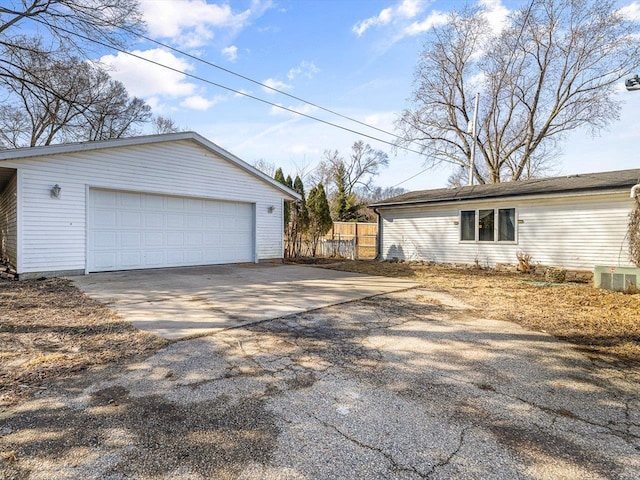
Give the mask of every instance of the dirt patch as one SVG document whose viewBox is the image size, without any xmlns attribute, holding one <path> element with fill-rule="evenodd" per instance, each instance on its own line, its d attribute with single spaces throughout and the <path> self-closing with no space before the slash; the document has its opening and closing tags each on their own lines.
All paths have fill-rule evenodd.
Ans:
<svg viewBox="0 0 640 480">
<path fill-rule="evenodd" d="M 43 389 L 47 382 L 84 369 L 90 366 L 117 362 L 138 355 L 154 352 L 166 345 L 167 341 L 147 333 L 141 332 L 100 303 L 90 299 L 65 279 L 48 279 L 39 281 L 0 282 L 0 310 L 2 317 L 0 324 L 0 407 L 10 405 Z"/>
<path fill-rule="evenodd" d="M 461 268 L 449 268 L 439 266 L 369 261 L 350 261 L 325 267 L 344 271 L 412 279 L 423 282 L 428 289 L 446 292 L 478 309 L 477 316 L 515 322 L 527 328 L 545 332 L 575 344 L 588 353 L 602 355 L 609 361 L 640 364 L 640 295 L 633 295 L 597 289 L 590 285 L 577 283 L 551 284 L 531 275 L 496 271 L 491 269 Z"/>
<path fill-rule="evenodd" d="M 311 257 L 296 257 L 294 258 L 287 258 L 283 263 L 290 264 L 315 265 L 328 265 L 345 262 L 345 259 L 341 258 L 337 258 Z"/>
</svg>

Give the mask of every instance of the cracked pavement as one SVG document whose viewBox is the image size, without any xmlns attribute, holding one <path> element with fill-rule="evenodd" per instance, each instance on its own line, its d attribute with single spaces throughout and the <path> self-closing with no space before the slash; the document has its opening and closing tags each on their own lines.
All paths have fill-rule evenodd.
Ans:
<svg viewBox="0 0 640 480">
<path fill-rule="evenodd" d="M 570 478 L 593 479 L 637 479 L 640 468 L 640 372 L 624 370 L 590 359 L 567 344 L 542 333 L 527 331 L 515 324 L 478 318 L 478 313 L 442 293 L 414 289 L 281 318 L 176 343 L 142 362 L 87 372 L 45 389 L 38 398 L 0 414 L 0 478 L 11 479 L 344 479 L 401 479 L 488 478 L 523 479 Z"/>
</svg>

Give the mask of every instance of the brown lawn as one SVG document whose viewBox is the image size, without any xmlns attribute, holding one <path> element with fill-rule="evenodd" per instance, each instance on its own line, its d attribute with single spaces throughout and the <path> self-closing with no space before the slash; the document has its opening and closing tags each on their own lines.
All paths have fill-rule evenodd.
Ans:
<svg viewBox="0 0 640 480">
<path fill-rule="evenodd" d="M 158 337 L 138 331 L 129 323 L 122 320 L 108 308 L 84 295 L 65 279 L 49 279 L 38 281 L 0 281 L 0 407 L 12 404 L 42 388 L 47 380 L 82 370 L 94 365 L 103 365 L 124 360 L 133 356 L 156 351 L 168 343 Z"/>
</svg>

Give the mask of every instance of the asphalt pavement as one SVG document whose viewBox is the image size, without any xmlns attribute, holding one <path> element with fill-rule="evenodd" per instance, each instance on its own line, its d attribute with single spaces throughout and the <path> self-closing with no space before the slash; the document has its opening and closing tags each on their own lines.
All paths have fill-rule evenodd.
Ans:
<svg viewBox="0 0 640 480">
<path fill-rule="evenodd" d="M 0 459 L 0 477 L 8 479 L 394 479 L 638 479 L 640 470 L 640 404 L 638 371 L 620 368 L 586 357 L 568 344 L 547 335 L 526 330 L 514 324 L 484 319 L 475 311 L 441 293 L 412 289 L 301 313 L 175 343 L 142 362 L 85 373 L 43 391 L 38 398 L 0 415 L 0 452 L 12 452 L 15 458 Z"/>
</svg>

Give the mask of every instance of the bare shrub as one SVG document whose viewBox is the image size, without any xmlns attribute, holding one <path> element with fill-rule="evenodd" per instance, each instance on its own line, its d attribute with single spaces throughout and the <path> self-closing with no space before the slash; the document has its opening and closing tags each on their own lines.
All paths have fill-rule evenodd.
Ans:
<svg viewBox="0 0 640 480">
<path fill-rule="evenodd" d="M 544 277 L 547 282 L 552 283 L 564 283 L 566 280 L 567 271 L 565 269 L 550 267 L 544 270 Z"/>
<path fill-rule="evenodd" d="M 531 273 L 535 270 L 535 266 L 533 264 L 533 259 L 532 255 L 521 251 L 517 251 L 516 256 L 518 261 L 518 265 L 517 269 L 521 272 L 527 274 Z"/>
</svg>

